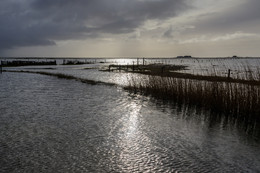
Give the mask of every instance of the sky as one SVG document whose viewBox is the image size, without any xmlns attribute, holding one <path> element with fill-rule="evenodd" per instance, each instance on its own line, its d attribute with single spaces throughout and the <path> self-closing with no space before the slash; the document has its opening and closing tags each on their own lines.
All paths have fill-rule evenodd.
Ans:
<svg viewBox="0 0 260 173">
<path fill-rule="evenodd" d="M 242 56 L 260 57 L 260 0 L 0 0 L 0 57 L 98 57 L 173 57 L 183 55 L 190 55 L 196 57 L 227 57 L 235 55 Z"/>
</svg>

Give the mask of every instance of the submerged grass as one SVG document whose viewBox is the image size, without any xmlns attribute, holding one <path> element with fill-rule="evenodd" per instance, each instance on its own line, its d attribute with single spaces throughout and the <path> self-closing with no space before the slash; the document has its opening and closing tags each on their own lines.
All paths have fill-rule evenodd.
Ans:
<svg viewBox="0 0 260 173">
<path fill-rule="evenodd" d="M 4 72 L 8 72 L 23 73 L 29 73 L 45 75 L 52 76 L 59 78 L 71 80 L 75 80 L 80 81 L 80 82 L 89 84 L 94 85 L 106 85 L 113 86 L 117 84 L 104 82 L 91 80 L 87 79 L 84 79 L 70 75 L 58 73 L 43 72 L 35 71 L 28 71 L 20 70 L 22 71 L 10 70 L 4 70 Z"/>
</svg>

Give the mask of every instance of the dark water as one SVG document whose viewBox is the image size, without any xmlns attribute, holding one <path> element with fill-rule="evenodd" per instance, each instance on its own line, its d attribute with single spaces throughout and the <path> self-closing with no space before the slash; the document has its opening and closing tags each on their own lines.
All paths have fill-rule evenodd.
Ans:
<svg viewBox="0 0 260 173">
<path fill-rule="evenodd" d="M 180 107 L 147 97 L 129 93 L 120 87 L 100 85 L 90 85 L 71 80 L 60 79 L 53 77 L 34 74 L 18 73 L 2 73 L 0 77 L 0 172 L 260 172 L 260 143 L 258 138 L 247 134 L 245 130 L 207 112 L 202 112 L 184 106 Z"/>
</svg>

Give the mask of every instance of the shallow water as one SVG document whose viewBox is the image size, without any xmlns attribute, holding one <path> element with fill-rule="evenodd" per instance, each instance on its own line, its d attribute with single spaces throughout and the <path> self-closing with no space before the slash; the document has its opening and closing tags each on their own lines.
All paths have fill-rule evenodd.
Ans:
<svg viewBox="0 0 260 173">
<path fill-rule="evenodd" d="M 144 64 L 163 63 L 163 64 L 180 65 L 186 66 L 186 69 L 180 71 L 180 72 L 198 75 L 228 76 L 228 70 L 230 70 L 230 77 L 236 79 L 252 79 L 259 80 L 260 66 L 260 58 L 189 58 L 185 59 L 183 58 L 177 59 L 179 58 L 149 58 L 144 59 Z M 143 58 L 133 58 L 131 59 L 75 59 L 71 61 L 92 62 L 95 64 L 73 65 L 61 65 L 63 61 L 62 59 L 55 59 L 59 65 L 55 66 L 30 66 L 7 68 L 3 68 L 6 69 L 20 70 L 41 71 L 47 71 L 53 73 L 60 73 L 65 74 L 72 75 L 76 77 L 98 81 L 113 83 L 120 85 L 127 85 L 127 79 L 130 76 L 137 74 L 125 73 L 115 73 L 103 72 L 99 69 L 107 69 L 109 64 L 143 64 Z M 8 59 L 11 61 L 16 59 Z M 143 76 L 139 74 L 138 76 Z M 106 63 L 99 63 L 104 62 Z"/>
<path fill-rule="evenodd" d="M 247 134 L 244 130 L 229 122 L 210 113 L 183 106 L 179 106 L 149 97 L 130 93 L 118 86 L 92 85 L 85 84 L 78 81 L 61 79 L 54 77 L 35 74 L 19 73 L 2 73 L 0 79 L 0 172 L 177 172 L 260 172 L 260 142 L 258 138 Z M 79 70 L 74 69 L 67 73 L 73 73 Z"/>
</svg>

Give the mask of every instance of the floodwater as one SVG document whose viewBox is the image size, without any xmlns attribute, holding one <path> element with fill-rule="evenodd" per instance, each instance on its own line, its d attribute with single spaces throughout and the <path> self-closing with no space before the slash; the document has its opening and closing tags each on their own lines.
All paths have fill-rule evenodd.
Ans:
<svg viewBox="0 0 260 173">
<path fill-rule="evenodd" d="M 74 80 L 59 79 L 55 77 L 36 74 L 3 72 L 0 76 L 0 172 L 260 172 L 260 142 L 258 132 L 249 132 L 242 127 L 224 118 L 209 112 L 182 105 L 179 105 L 126 91 L 120 86 L 125 84 L 127 74 L 100 72 L 94 69 L 84 69 L 79 66 L 59 67 L 53 70 L 40 68 L 36 69 L 30 67 L 16 68 L 19 70 L 25 68 L 34 71 L 44 71 L 74 75 L 83 78 L 111 82 L 118 84 L 114 86 L 104 84 L 98 85 L 90 85 Z"/>
</svg>

